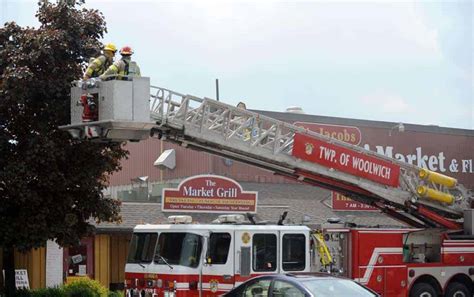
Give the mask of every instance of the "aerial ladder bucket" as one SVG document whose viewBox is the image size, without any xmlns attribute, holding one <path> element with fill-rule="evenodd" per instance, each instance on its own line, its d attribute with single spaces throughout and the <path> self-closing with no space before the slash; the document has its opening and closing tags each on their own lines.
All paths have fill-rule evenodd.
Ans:
<svg viewBox="0 0 474 297">
<path fill-rule="evenodd" d="M 150 88 L 150 81 L 148 77 L 130 77 L 129 80 L 115 80 L 103 81 L 95 78 L 84 81 L 74 81 L 71 90 L 71 124 L 59 128 L 66 130 L 75 138 L 80 139 L 90 139 L 94 141 L 112 141 L 116 142 L 127 141 L 136 141 L 143 140 L 149 137 L 149 131 L 155 125 L 150 118 L 150 98 L 149 94 Z"/>
</svg>

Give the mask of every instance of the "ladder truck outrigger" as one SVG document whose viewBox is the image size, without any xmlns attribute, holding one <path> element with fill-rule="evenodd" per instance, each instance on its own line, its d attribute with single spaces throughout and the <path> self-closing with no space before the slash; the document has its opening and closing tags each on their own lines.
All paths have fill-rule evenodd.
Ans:
<svg viewBox="0 0 474 297">
<path fill-rule="evenodd" d="M 163 88 L 151 86 L 148 77 L 124 80 L 75 82 L 71 90 L 71 124 L 60 128 L 69 131 L 74 138 L 107 142 L 140 141 L 152 136 L 189 148 L 214 154 L 246 163 L 301 182 L 339 192 L 353 199 L 376 207 L 393 218 L 404 222 L 411 227 L 394 229 L 349 227 L 343 224 L 324 224 L 316 231 L 304 226 L 289 226 L 281 224 L 263 225 L 257 222 L 245 223 L 241 215 L 223 215 L 214 224 L 192 224 L 189 216 L 170 217 L 170 223 L 161 225 L 139 225 L 135 227 L 125 272 L 127 296 L 151 296 L 170 297 L 193 296 L 216 296 L 225 292 L 252 276 L 271 273 L 307 273 L 315 271 L 327 271 L 352 278 L 371 288 L 383 296 L 472 296 L 474 273 L 474 212 L 471 206 L 474 194 L 453 178 L 390 158 L 294 125 L 211 99 L 182 94 Z"/>
</svg>

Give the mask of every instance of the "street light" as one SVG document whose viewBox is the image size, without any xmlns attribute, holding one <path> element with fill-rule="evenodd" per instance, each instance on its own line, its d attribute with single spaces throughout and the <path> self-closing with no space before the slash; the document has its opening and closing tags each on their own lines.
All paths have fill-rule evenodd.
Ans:
<svg viewBox="0 0 474 297">
<path fill-rule="evenodd" d="M 403 132 L 405 131 L 405 127 L 403 123 L 401 123 L 401 122 L 397 124 L 390 128 L 389 132 L 389 136 L 391 136 L 392 131 L 396 128 L 398 129 L 398 132 Z"/>
</svg>

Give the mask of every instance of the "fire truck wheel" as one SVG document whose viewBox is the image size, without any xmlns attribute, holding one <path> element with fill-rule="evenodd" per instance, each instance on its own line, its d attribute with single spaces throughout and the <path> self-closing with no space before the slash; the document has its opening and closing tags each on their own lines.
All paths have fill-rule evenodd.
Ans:
<svg viewBox="0 0 474 297">
<path fill-rule="evenodd" d="M 418 283 L 414 285 L 410 292 L 410 297 L 437 297 L 437 293 L 436 291 L 430 284 L 421 282 L 423 283 Z"/>
<path fill-rule="evenodd" d="M 449 284 L 446 290 L 445 296 L 448 297 L 470 297 L 473 295 L 472 294 L 467 286 L 461 283 L 457 282 L 452 282 L 454 283 Z"/>
</svg>

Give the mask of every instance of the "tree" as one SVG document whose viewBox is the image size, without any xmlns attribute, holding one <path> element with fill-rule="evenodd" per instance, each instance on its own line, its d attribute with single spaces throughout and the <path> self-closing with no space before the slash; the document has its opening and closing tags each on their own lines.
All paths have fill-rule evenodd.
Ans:
<svg viewBox="0 0 474 297">
<path fill-rule="evenodd" d="M 108 175 L 120 169 L 120 160 L 128 154 L 119 144 L 103 144 L 75 141 L 65 132 L 58 130 L 58 126 L 69 123 L 69 98 L 71 82 L 81 77 L 85 62 L 97 53 L 101 46 L 99 40 L 106 31 L 103 15 L 99 11 L 82 8 L 82 3 L 77 4 L 61 0 L 55 5 L 44 1 L 39 4 L 37 16 L 41 24 L 38 28 L 20 27 L 13 22 L 7 23 L 0 30 L 0 245 L 4 253 L 4 268 L 6 272 L 6 282 L 7 296 L 11 296 L 14 287 L 13 249 L 24 251 L 45 245 L 48 239 L 54 239 L 62 246 L 77 244 L 81 237 L 95 231 L 90 220 L 114 222 L 119 221 L 119 204 L 116 200 L 104 197 L 102 190 L 108 185 Z"/>
</svg>

